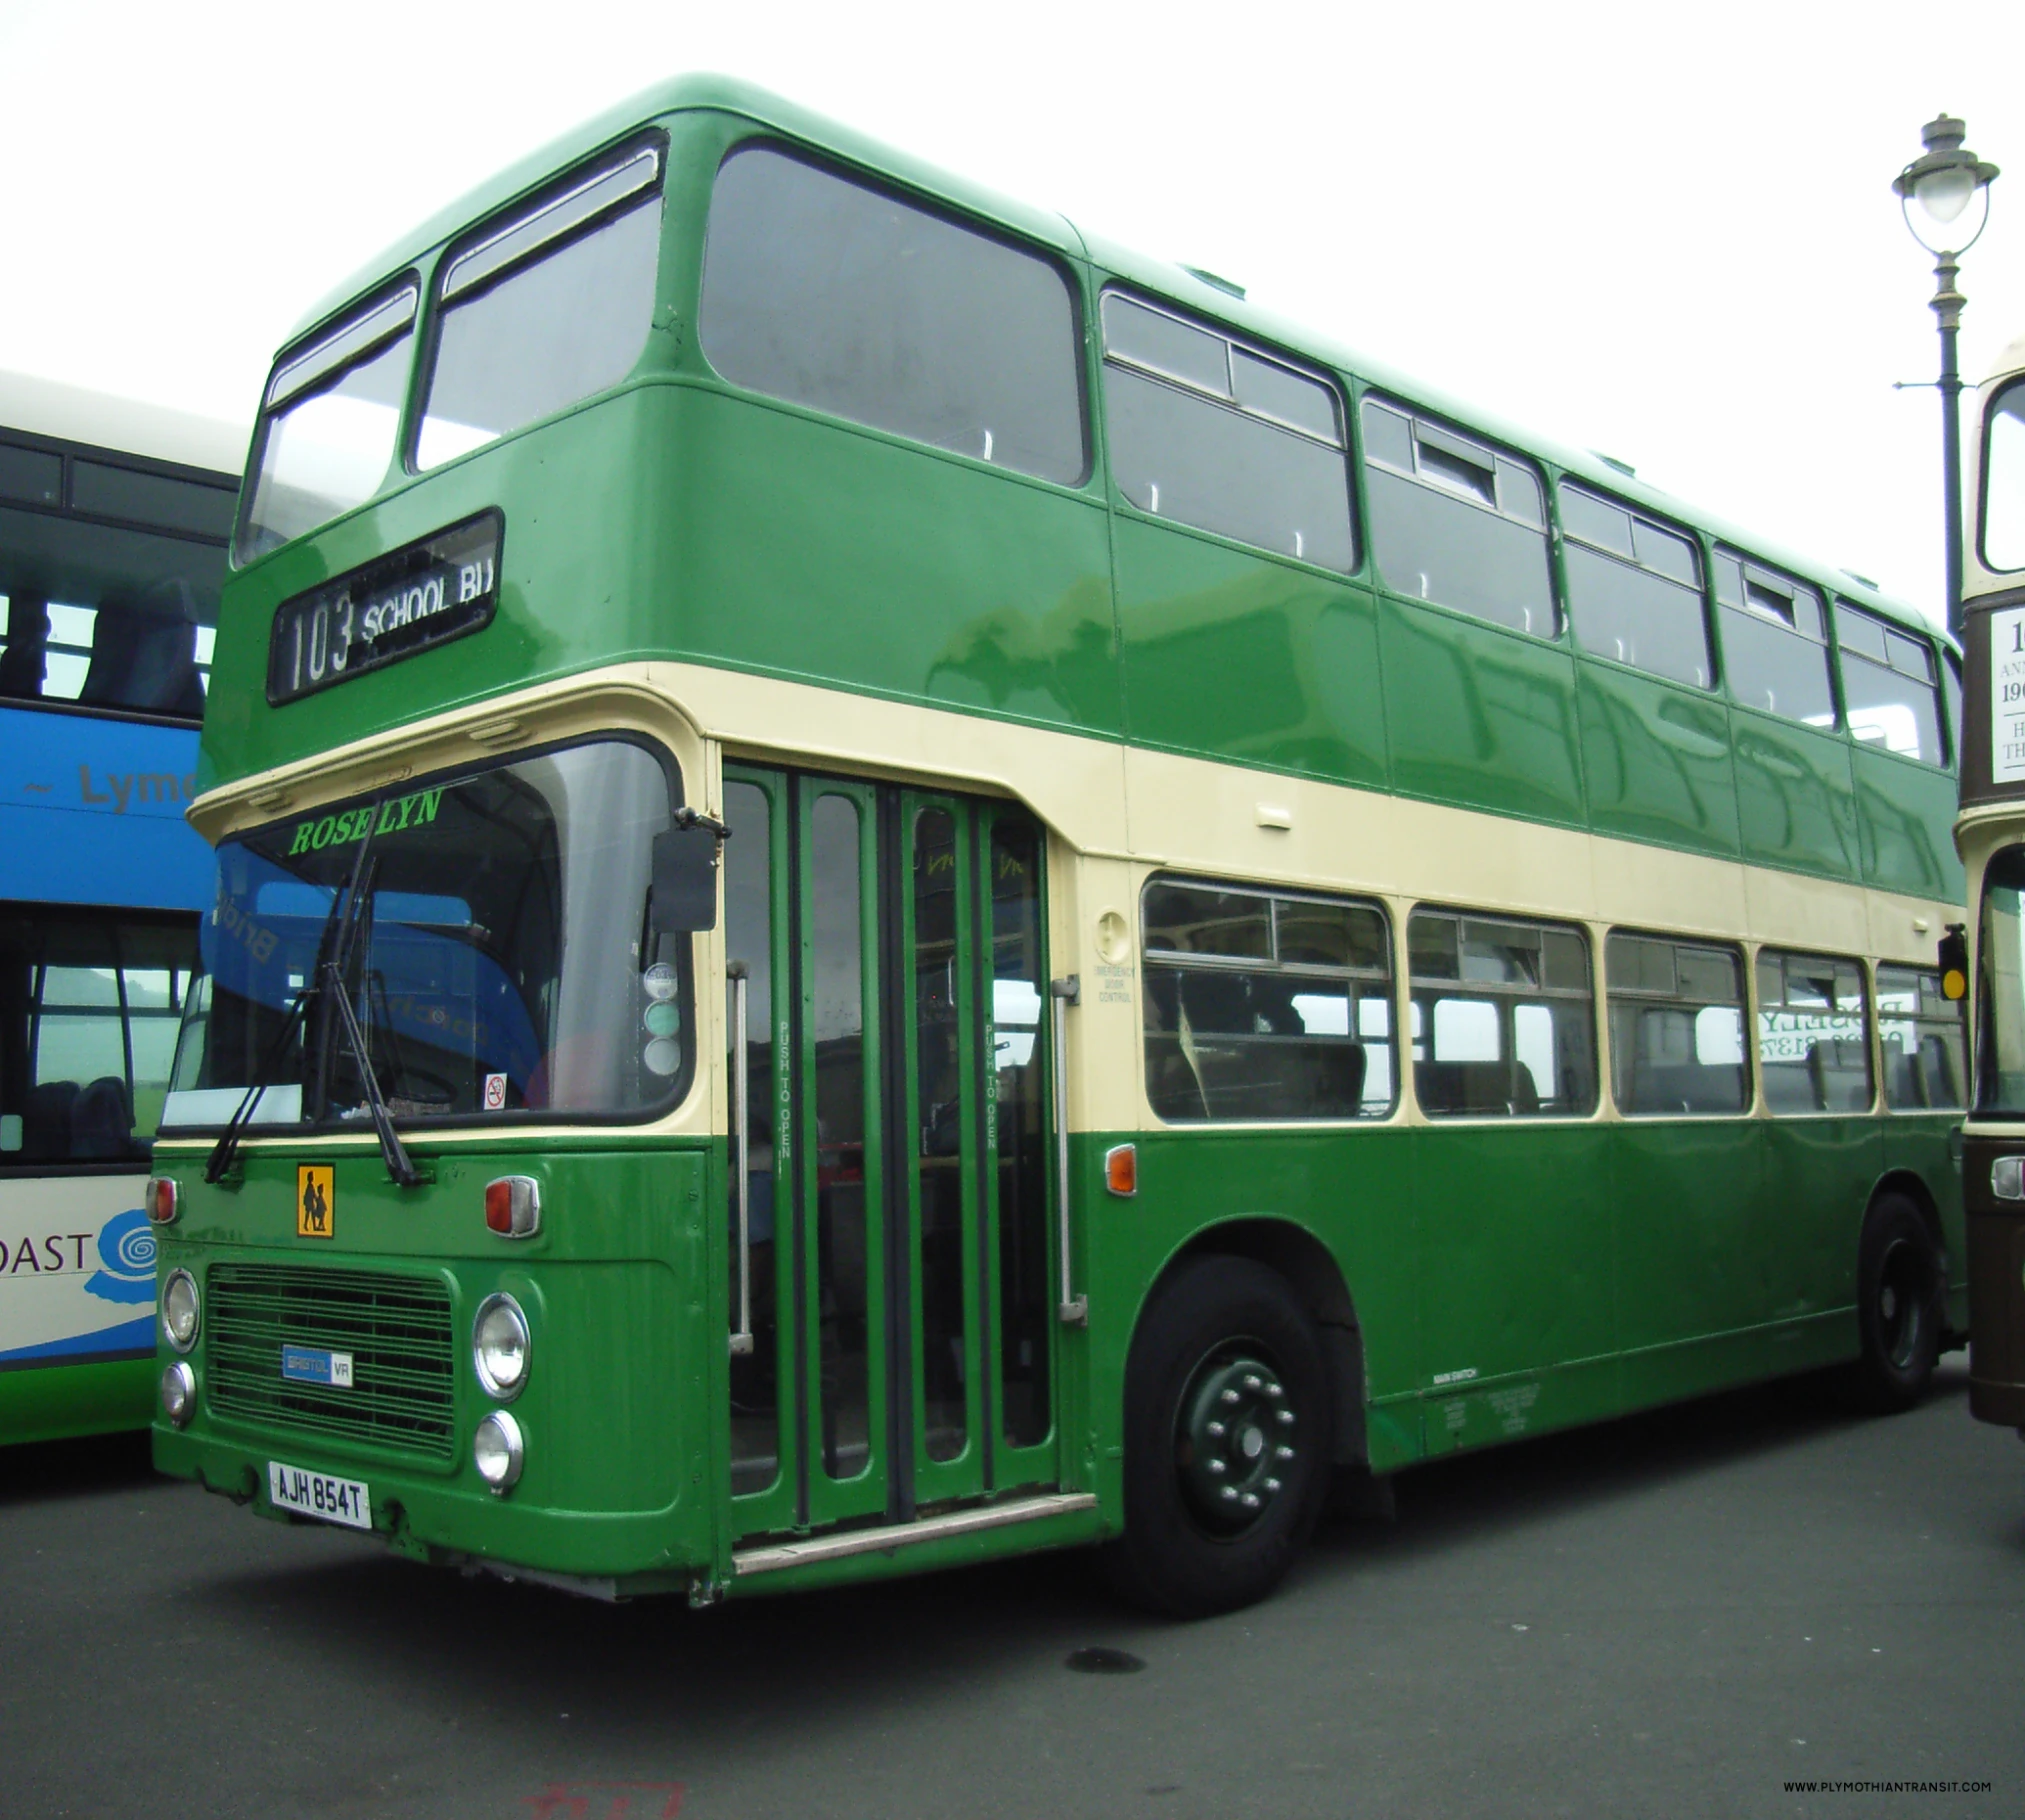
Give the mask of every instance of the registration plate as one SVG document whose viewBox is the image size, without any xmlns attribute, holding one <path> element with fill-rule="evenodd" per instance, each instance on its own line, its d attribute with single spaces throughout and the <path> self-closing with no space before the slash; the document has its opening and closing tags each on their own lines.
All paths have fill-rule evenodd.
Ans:
<svg viewBox="0 0 2025 1820">
<path fill-rule="evenodd" d="M 268 1462 L 270 1498 L 275 1507 L 320 1520 L 361 1529 L 372 1528 L 368 1487 L 365 1483 L 300 1469 L 280 1462 Z"/>
</svg>

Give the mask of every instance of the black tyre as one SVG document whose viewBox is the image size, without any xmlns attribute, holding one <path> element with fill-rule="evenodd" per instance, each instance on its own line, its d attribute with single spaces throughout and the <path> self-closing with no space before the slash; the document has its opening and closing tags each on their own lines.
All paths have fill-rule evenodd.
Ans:
<svg viewBox="0 0 2025 1820">
<path fill-rule="evenodd" d="M 1263 1598 L 1283 1577 L 1313 1528 L 1327 1489 L 1332 1419 L 1320 1339 L 1283 1278 L 1252 1261 L 1214 1255 L 1189 1262 L 1163 1287 L 1142 1317 L 1127 1363 L 1124 1433 L 1124 1535 L 1105 1551 L 1113 1584 L 1134 1603 L 1173 1616 L 1196 1617 L 1231 1610 Z"/>
<path fill-rule="evenodd" d="M 1877 1413 L 1896 1413 L 1913 1407 L 1927 1392 L 1938 1356 L 1944 1308 L 1941 1262 L 1929 1229 L 1916 1207 L 1902 1195 L 1884 1194 L 1872 1204 L 1860 1238 L 1857 1293 L 1860 1353 L 1852 1378 L 1860 1405 Z"/>
</svg>

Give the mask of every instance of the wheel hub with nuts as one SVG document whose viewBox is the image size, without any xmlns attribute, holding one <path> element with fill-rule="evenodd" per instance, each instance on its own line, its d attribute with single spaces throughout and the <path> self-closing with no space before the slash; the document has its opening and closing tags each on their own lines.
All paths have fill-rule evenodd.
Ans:
<svg viewBox="0 0 2025 1820">
<path fill-rule="evenodd" d="M 1182 1397 L 1177 1426 L 1177 1469 L 1190 1507 L 1204 1526 L 1219 1534 L 1235 1535 L 1263 1519 L 1282 1490 L 1296 1456 L 1298 1418 L 1277 1371 L 1257 1357 L 1243 1352 L 1206 1359 Z"/>
<path fill-rule="evenodd" d="M 1924 1340 L 1922 1302 L 1924 1283 L 1923 1261 L 1916 1248 L 1900 1239 L 1889 1247 L 1880 1265 L 1877 1310 L 1880 1345 L 1891 1365 L 1902 1370 L 1912 1364 Z"/>
</svg>

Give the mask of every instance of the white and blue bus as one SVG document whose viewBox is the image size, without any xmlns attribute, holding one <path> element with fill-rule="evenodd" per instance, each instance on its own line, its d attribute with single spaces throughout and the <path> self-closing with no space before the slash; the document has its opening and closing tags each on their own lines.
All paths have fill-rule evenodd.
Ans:
<svg viewBox="0 0 2025 1820">
<path fill-rule="evenodd" d="M 0 371 L 0 1444 L 146 1426 L 152 1409 L 154 1242 L 140 1204 L 183 1001 L 197 963 L 197 912 L 215 895 L 212 854 L 182 817 L 196 786 L 198 735 L 245 432 L 230 426 Z"/>
</svg>

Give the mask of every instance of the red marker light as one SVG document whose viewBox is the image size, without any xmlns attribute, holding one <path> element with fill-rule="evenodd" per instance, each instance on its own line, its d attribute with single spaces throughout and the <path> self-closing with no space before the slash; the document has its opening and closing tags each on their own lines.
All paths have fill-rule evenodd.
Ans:
<svg viewBox="0 0 2025 1820">
<path fill-rule="evenodd" d="M 533 1236 L 539 1230 L 540 1202 L 538 1185 L 532 1177 L 510 1176 L 496 1179 L 487 1184 L 485 1192 L 485 1220 L 489 1230 L 502 1237 L 521 1238 Z"/>
<path fill-rule="evenodd" d="M 143 1205 L 151 1222 L 165 1224 L 173 1222 L 177 1218 L 179 1197 L 175 1180 L 165 1177 L 151 1177 L 147 1182 L 144 1194 Z"/>
</svg>

